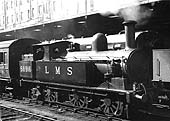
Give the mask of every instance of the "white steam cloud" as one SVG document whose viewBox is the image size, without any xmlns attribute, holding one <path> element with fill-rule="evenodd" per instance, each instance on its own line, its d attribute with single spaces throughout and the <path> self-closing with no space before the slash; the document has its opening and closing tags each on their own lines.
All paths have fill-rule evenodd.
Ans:
<svg viewBox="0 0 170 121">
<path fill-rule="evenodd" d="M 140 3 L 138 1 L 140 0 L 96 0 L 97 8 L 102 15 L 107 16 L 107 15 L 112 13 L 113 14 L 117 15 L 123 18 L 125 19 L 123 20 L 132 20 L 137 21 L 137 23 L 141 25 L 141 24 L 145 24 L 148 21 L 152 14 L 152 10 L 148 8 L 145 6 L 139 6 Z M 130 6 L 132 7 L 129 7 Z"/>
<path fill-rule="evenodd" d="M 137 22 L 138 24 L 142 25 L 144 24 L 148 21 L 152 14 L 152 11 L 150 9 L 143 6 L 133 6 L 135 7 L 127 8 L 123 9 L 119 11 L 118 15 L 124 18 L 124 20 L 133 20 Z"/>
</svg>

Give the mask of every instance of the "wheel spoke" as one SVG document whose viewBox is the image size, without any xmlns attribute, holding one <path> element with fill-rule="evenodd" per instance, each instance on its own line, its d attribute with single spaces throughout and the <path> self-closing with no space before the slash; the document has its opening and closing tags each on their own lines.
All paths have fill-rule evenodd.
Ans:
<svg viewBox="0 0 170 121">
<path fill-rule="evenodd" d="M 117 107 L 113 104 L 111 105 L 114 110 L 116 110 Z"/>
<path fill-rule="evenodd" d="M 82 106 L 82 105 L 80 101 L 78 103 L 79 108 L 80 107 Z"/>
<path fill-rule="evenodd" d="M 79 99 L 80 103 L 84 104 L 84 102 L 81 98 L 80 101 Z"/>
<path fill-rule="evenodd" d="M 77 101 L 74 99 L 73 100 L 73 105 L 75 106 Z"/>
<path fill-rule="evenodd" d="M 74 103 L 75 99 L 74 98 L 69 101 L 72 103 Z"/>
<path fill-rule="evenodd" d="M 110 107 L 110 110 L 113 114 L 114 112 L 113 107 Z"/>
<path fill-rule="evenodd" d="M 73 95 L 69 95 L 69 102 L 73 103 L 74 101 L 75 100 Z"/>
<path fill-rule="evenodd" d="M 106 106 L 105 105 L 104 112 L 106 114 L 108 107 Z"/>
<path fill-rule="evenodd" d="M 104 103 L 100 106 L 102 108 L 106 105 Z"/>
<path fill-rule="evenodd" d="M 55 97 L 52 93 L 50 96 L 50 101 L 53 102 L 55 101 Z"/>
</svg>

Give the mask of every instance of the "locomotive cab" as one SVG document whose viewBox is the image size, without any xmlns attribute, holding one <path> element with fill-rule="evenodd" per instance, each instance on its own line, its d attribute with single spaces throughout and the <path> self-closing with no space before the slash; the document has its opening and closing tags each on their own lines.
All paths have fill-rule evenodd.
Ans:
<svg viewBox="0 0 170 121">
<path fill-rule="evenodd" d="M 70 42 L 68 41 L 61 41 L 57 40 L 59 41 L 55 40 L 57 41 L 44 42 L 44 43 L 34 45 L 33 47 L 34 55 L 33 53 L 34 57 L 33 57 L 35 61 L 38 60 L 48 61 L 53 60 L 60 58 L 64 58 L 67 53 L 67 48 L 69 48 Z"/>
</svg>

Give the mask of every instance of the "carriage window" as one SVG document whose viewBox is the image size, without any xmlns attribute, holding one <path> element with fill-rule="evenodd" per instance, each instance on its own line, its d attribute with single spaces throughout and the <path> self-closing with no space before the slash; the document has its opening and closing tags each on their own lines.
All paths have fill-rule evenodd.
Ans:
<svg viewBox="0 0 170 121">
<path fill-rule="evenodd" d="M 0 63 L 4 62 L 3 61 L 3 53 L 1 51 L 0 56 Z"/>
<path fill-rule="evenodd" d="M 4 64 L 7 63 L 7 52 L 0 52 L 0 64 Z"/>
</svg>

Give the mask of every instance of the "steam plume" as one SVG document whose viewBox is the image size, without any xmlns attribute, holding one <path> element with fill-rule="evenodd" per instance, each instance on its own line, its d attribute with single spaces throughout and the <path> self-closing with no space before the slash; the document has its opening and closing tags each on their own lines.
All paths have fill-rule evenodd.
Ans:
<svg viewBox="0 0 170 121">
<path fill-rule="evenodd" d="M 132 20 L 137 21 L 138 25 L 140 24 L 144 24 L 148 21 L 152 14 L 152 10 L 144 6 L 139 6 L 140 2 L 139 4 L 138 0 L 116 0 L 118 1 L 114 0 L 103 0 L 105 1 L 101 0 L 99 3 L 99 0 L 98 0 L 98 4 L 97 2 L 99 12 L 103 15 L 106 16 L 111 13 L 117 15 L 121 17 L 125 20 Z"/>
</svg>

